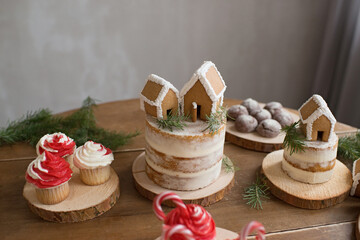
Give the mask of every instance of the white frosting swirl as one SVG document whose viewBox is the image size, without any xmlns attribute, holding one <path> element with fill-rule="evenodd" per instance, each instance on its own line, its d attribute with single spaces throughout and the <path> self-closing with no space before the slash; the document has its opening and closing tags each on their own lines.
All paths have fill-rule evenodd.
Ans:
<svg viewBox="0 0 360 240">
<path fill-rule="evenodd" d="M 40 155 L 39 149 L 40 147 L 45 150 L 49 152 L 53 152 L 57 153 L 59 151 L 45 146 L 45 142 L 47 142 L 52 143 L 53 141 L 54 136 L 57 135 L 59 138 L 59 143 L 66 143 L 67 145 L 71 144 L 74 140 L 71 138 L 65 135 L 64 133 L 58 132 L 59 133 L 48 134 L 44 135 L 38 142 L 36 146 L 36 149 L 37 155 Z M 65 157 L 64 155 L 63 157 Z"/>
<path fill-rule="evenodd" d="M 82 146 L 76 149 L 74 157 L 74 165 L 80 169 L 91 169 L 99 167 L 103 167 L 111 164 L 111 163 L 114 159 L 113 153 L 106 154 L 107 150 L 103 145 L 96 143 L 92 141 L 88 141 Z"/>
<path fill-rule="evenodd" d="M 45 161 L 46 160 L 45 151 L 44 153 L 40 155 L 28 165 L 27 172 L 30 177 L 34 179 L 38 179 L 43 180 L 33 169 L 36 168 L 40 170 L 42 172 L 48 173 L 48 170 L 43 168 L 41 162 Z"/>
</svg>

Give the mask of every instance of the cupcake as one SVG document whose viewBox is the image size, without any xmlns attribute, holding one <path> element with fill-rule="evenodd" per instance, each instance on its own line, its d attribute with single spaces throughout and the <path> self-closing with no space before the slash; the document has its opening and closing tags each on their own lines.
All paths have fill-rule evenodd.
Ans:
<svg viewBox="0 0 360 240">
<path fill-rule="evenodd" d="M 29 165 L 27 169 L 26 176 L 26 180 L 30 183 L 35 185 L 36 195 L 39 201 L 44 204 L 55 204 L 60 202 L 67 198 L 69 194 L 69 187 L 68 182 L 72 175 L 72 171 L 70 168 L 69 163 L 62 158 L 56 155 L 51 154 L 50 152 L 45 151 L 40 155 L 33 161 Z"/>
<path fill-rule="evenodd" d="M 80 169 L 80 175 L 81 179 L 85 184 L 92 185 L 98 185 L 104 183 L 109 179 L 110 175 L 110 165 L 114 158 L 112 151 L 108 148 L 104 147 L 102 144 L 96 143 L 92 141 L 88 141 L 82 146 L 76 149 L 74 156 L 74 165 Z"/>
<path fill-rule="evenodd" d="M 53 154 L 63 158 L 69 163 L 71 168 L 73 167 L 73 154 L 76 148 L 76 144 L 73 139 L 70 138 L 64 134 L 59 132 L 60 133 L 47 134 L 42 137 L 39 141 L 36 146 L 36 150 L 38 155 L 41 155 L 45 150 Z"/>
</svg>

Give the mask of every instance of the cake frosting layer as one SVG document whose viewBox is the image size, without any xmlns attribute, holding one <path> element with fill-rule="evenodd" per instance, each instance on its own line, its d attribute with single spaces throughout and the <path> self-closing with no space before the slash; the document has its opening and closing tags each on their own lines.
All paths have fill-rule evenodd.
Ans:
<svg viewBox="0 0 360 240">
<path fill-rule="evenodd" d="M 76 149 L 76 144 L 73 139 L 60 132 L 57 133 L 49 134 L 44 135 L 39 141 L 36 146 L 37 155 L 41 155 L 45 150 L 51 153 L 60 157 L 65 157 L 73 154 L 75 149 Z"/>
<path fill-rule="evenodd" d="M 108 148 L 104 147 L 102 144 L 96 143 L 92 141 L 88 141 L 82 146 L 76 149 L 74 159 L 74 165 L 80 169 L 91 169 L 105 166 L 110 165 L 114 158 L 112 151 Z"/>
<path fill-rule="evenodd" d="M 156 165 L 151 164 L 146 157 L 147 166 L 146 167 L 146 172 L 150 179 L 152 179 L 154 182 L 162 187 L 169 189 L 179 190 L 181 191 L 194 190 L 206 187 L 215 181 L 219 177 L 221 170 L 222 161 L 220 161 L 212 167 L 208 169 L 194 173 L 185 173 L 167 170 Z"/>
<path fill-rule="evenodd" d="M 203 121 L 187 122 L 183 130 L 175 130 L 171 131 L 166 129 L 159 129 L 156 123 L 156 119 L 148 115 L 146 119 L 145 138 L 147 144 L 157 151 L 170 156 L 185 158 L 191 158 L 202 157 L 222 149 L 225 141 L 225 124 L 222 125 L 217 133 L 211 134 L 203 130 L 207 128 L 207 123 Z"/>
<path fill-rule="evenodd" d="M 147 159 L 152 164 L 156 165 L 168 170 L 186 173 L 198 172 L 209 168 L 213 166 L 221 160 L 223 156 L 223 147 L 207 155 L 201 157 L 193 158 L 183 158 L 171 156 L 157 151 L 147 144 L 145 151 Z"/>
<path fill-rule="evenodd" d="M 333 167 L 331 170 L 319 172 L 315 172 L 307 171 L 297 168 L 293 166 L 284 159 L 282 161 L 282 169 L 293 179 L 301 182 L 313 184 L 322 183 L 326 182 L 331 179 L 331 178 L 333 171 Z"/>
<path fill-rule="evenodd" d="M 337 154 L 338 138 L 336 134 L 332 134 L 328 142 L 316 141 L 305 141 L 304 151 L 293 152 L 290 156 L 290 149 L 285 147 L 284 152 L 284 157 L 289 161 L 295 163 L 301 163 L 299 162 L 308 163 L 319 163 L 319 164 L 336 159 Z"/>
</svg>

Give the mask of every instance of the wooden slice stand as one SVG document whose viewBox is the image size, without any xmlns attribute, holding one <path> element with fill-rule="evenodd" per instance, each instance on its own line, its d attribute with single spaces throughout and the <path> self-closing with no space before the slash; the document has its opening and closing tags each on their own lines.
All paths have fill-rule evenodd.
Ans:
<svg viewBox="0 0 360 240">
<path fill-rule="evenodd" d="M 234 144 L 247 149 L 263 152 L 271 152 L 277 150 L 282 149 L 282 144 L 286 134 L 281 132 L 278 136 L 273 138 L 269 138 L 263 137 L 256 132 L 246 133 L 239 132 L 235 127 L 235 122 L 232 120 L 228 120 L 226 128 L 226 140 Z M 293 112 L 289 112 L 294 120 L 295 121 L 299 121 L 299 116 Z"/>
<path fill-rule="evenodd" d="M 69 182 L 70 192 L 68 197 L 63 201 L 57 204 L 51 205 L 46 205 L 39 202 L 36 196 L 34 184 L 26 183 L 23 190 L 23 195 L 27 201 L 31 210 L 45 220 L 50 221 L 64 223 L 85 221 L 101 215 L 113 207 L 119 198 L 120 194 L 119 178 L 113 168 L 111 168 L 111 173 L 110 178 L 106 183 L 96 186 L 88 186 L 81 182 L 79 171 L 76 167 L 73 171 L 73 176 Z"/>
<path fill-rule="evenodd" d="M 349 194 L 352 184 L 352 178 L 351 173 L 347 167 L 337 159 L 332 178 L 327 182 L 319 184 L 308 184 L 296 181 L 289 177 L 282 169 L 281 164 L 283 157 L 283 149 L 269 154 L 264 159 L 262 165 L 262 170 L 267 179 L 266 182 L 272 194 L 286 202 L 297 207 L 309 209 L 319 209 L 329 207 L 344 201 Z"/>
<path fill-rule="evenodd" d="M 230 191 L 234 184 L 234 180 L 235 172 L 226 172 L 222 168 L 219 178 L 215 182 L 204 188 L 198 190 L 190 191 L 180 191 L 170 190 L 178 195 L 187 204 L 191 203 L 200 205 L 204 206 L 208 206 L 222 199 L 226 193 Z M 136 187 L 140 194 L 149 199 L 153 200 L 155 196 L 165 191 L 169 191 L 169 189 L 166 189 L 156 184 L 147 176 L 146 171 L 145 153 L 141 153 L 133 162 L 132 171 L 135 182 Z M 162 204 L 173 207 L 176 206 L 170 201 L 166 201 Z"/>
<path fill-rule="evenodd" d="M 238 237 L 238 234 L 236 233 L 222 228 L 216 227 L 216 240 L 225 240 L 234 239 Z M 155 240 L 160 240 L 160 237 L 159 237 Z"/>
</svg>

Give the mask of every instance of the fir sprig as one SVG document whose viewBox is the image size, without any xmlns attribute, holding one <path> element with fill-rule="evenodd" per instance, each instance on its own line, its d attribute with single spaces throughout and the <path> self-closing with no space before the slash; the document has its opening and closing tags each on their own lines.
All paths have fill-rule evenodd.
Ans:
<svg viewBox="0 0 360 240">
<path fill-rule="evenodd" d="M 239 167 L 235 166 L 234 165 L 232 161 L 226 156 L 223 156 L 222 162 L 222 166 L 224 167 L 226 173 L 235 172 L 239 170 Z"/>
<path fill-rule="evenodd" d="M 290 155 L 292 155 L 294 153 L 300 152 L 304 151 L 305 143 L 305 138 L 298 130 L 298 126 L 300 122 L 300 120 L 294 123 L 289 126 L 284 126 L 282 129 L 282 131 L 286 133 L 286 135 L 283 142 L 283 147 L 285 148 L 289 148 L 290 150 Z"/>
<path fill-rule="evenodd" d="M 214 113 L 211 113 L 210 116 L 206 116 L 206 121 L 208 125 L 203 131 L 204 132 L 209 129 L 209 133 L 212 135 L 216 133 L 217 133 L 223 123 L 224 124 L 226 121 L 227 112 L 226 109 L 224 107 L 220 106 L 218 110 Z"/>
<path fill-rule="evenodd" d="M 342 137 L 339 139 L 338 148 L 338 155 L 346 159 L 353 160 L 353 161 L 359 159 L 360 157 L 360 133 L 359 131 L 356 135 L 352 136 Z"/>
<path fill-rule="evenodd" d="M 172 132 L 174 128 L 182 130 L 187 126 L 185 121 L 189 120 L 189 116 L 182 115 L 177 112 L 176 112 L 173 114 L 171 110 L 168 115 L 167 113 L 167 119 L 157 119 L 157 123 L 158 127 L 164 129 L 168 129 Z"/>
<path fill-rule="evenodd" d="M 268 195 L 268 191 L 269 187 L 265 184 L 264 180 L 265 179 L 258 176 L 257 177 L 255 182 L 254 182 L 248 187 L 244 190 L 243 199 L 247 201 L 247 204 L 251 206 L 251 208 L 256 208 L 257 210 L 262 209 L 263 209 L 262 205 L 262 201 L 265 199 L 269 199 Z"/>
<path fill-rule="evenodd" d="M 81 108 L 77 111 L 66 117 L 56 116 L 52 115 L 50 110 L 46 109 L 42 109 L 35 112 L 28 113 L 21 118 L 12 122 L 5 128 L 0 128 L 0 145 L 11 144 L 18 142 L 28 142 L 34 147 L 42 136 L 49 133 L 62 132 L 74 139 L 78 146 L 83 145 L 86 141 L 91 140 L 101 143 L 107 147 L 114 149 L 125 144 L 133 137 L 139 134 L 138 132 L 127 134 L 119 132 L 106 130 L 97 126 L 93 110 L 96 105 L 94 99 L 89 97 L 84 100 Z"/>
</svg>

